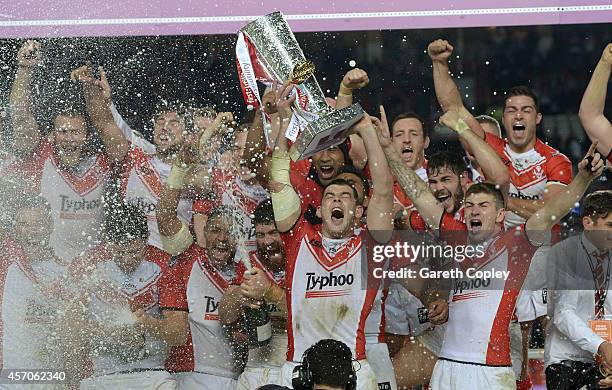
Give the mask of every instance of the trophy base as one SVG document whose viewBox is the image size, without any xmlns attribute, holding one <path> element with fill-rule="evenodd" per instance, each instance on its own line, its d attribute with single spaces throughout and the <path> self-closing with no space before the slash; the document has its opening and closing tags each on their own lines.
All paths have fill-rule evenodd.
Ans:
<svg viewBox="0 0 612 390">
<path fill-rule="evenodd" d="M 364 109 L 357 103 L 350 106 L 334 111 L 311 122 L 300 133 L 296 141 L 291 147 L 289 153 L 292 160 L 297 161 L 310 157 L 320 151 L 324 150 L 341 143 L 348 137 L 350 128 L 364 116 Z"/>
</svg>

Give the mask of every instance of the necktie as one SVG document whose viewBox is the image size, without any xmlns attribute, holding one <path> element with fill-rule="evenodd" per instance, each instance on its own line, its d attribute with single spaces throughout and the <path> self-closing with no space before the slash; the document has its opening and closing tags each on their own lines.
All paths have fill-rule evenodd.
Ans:
<svg viewBox="0 0 612 390">
<path fill-rule="evenodd" d="M 603 318 L 604 314 L 604 305 L 606 297 L 606 283 L 604 275 L 603 264 L 604 260 L 607 258 L 608 254 L 606 251 L 606 253 L 596 254 L 595 257 L 597 261 L 594 272 L 595 274 L 595 318 L 599 319 Z"/>
</svg>

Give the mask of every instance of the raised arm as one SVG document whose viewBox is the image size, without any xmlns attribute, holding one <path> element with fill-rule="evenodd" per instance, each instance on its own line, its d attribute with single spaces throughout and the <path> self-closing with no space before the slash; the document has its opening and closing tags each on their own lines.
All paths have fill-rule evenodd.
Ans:
<svg viewBox="0 0 612 390">
<path fill-rule="evenodd" d="M 35 41 L 28 40 L 19 50 L 17 54 L 17 60 L 18 66 L 14 81 L 11 88 L 10 97 L 11 122 L 14 134 L 14 146 L 18 152 L 27 155 L 31 154 L 40 142 L 41 134 L 39 126 L 33 114 L 32 107 L 31 84 L 34 67 L 40 63 L 41 54 L 40 49 L 40 44 Z"/>
<path fill-rule="evenodd" d="M 599 140 L 598 149 L 604 156 L 608 156 L 612 150 L 612 125 L 608 119 L 604 116 L 604 110 L 608 83 L 612 69 L 612 42 L 606 46 L 595 69 L 585 92 L 580 106 L 579 115 L 581 122 L 589 137 L 592 141 Z"/>
<path fill-rule="evenodd" d="M 484 138 L 484 130 L 479 126 L 475 126 L 472 121 L 477 122 L 470 113 L 464 106 L 462 99 L 457 86 L 451 76 L 448 60 L 453 51 L 453 47 L 445 40 L 439 39 L 430 43 L 427 49 L 428 54 L 432 60 L 434 85 L 437 99 L 441 107 L 444 112 L 451 110 L 457 111 L 464 120 L 480 138 Z"/>
<path fill-rule="evenodd" d="M 579 172 L 571 183 L 561 191 L 553 198 L 546 202 L 545 206 L 532 215 L 526 222 L 526 229 L 529 239 L 535 244 L 540 244 L 544 242 L 547 233 L 554 224 L 559 222 L 575 205 L 575 204 L 582 196 L 592 181 L 602 174 L 605 166 L 604 161 L 599 153 L 596 153 L 597 142 L 591 145 L 586 156 L 578 165 Z M 591 163 L 588 162 L 592 159 Z"/>
<path fill-rule="evenodd" d="M 278 94 L 277 107 L 281 121 L 281 126 L 277 138 L 270 165 L 270 181 L 269 185 L 270 189 L 276 224 L 279 232 L 287 232 L 293 227 L 300 217 L 301 213 L 301 203 L 298 195 L 290 182 L 290 159 L 288 151 L 288 145 L 285 133 L 289 125 L 292 116 L 291 105 L 295 99 L 296 93 L 292 97 L 288 96 L 294 86 L 289 84 L 285 84 L 281 93 Z"/>
<path fill-rule="evenodd" d="M 408 167 L 394 147 L 390 135 L 389 128 L 384 108 L 380 106 L 381 118 L 378 134 L 379 141 L 387 160 L 391 172 L 398 182 L 407 196 L 411 199 L 417 210 L 421 215 L 427 224 L 434 229 L 438 229 L 444 210 L 440 205 L 426 183 L 417 175 L 415 171 Z M 368 219 L 370 212 L 368 209 Z"/>
<path fill-rule="evenodd" d="M 194 142 L 186 141 L 182 147 L 177 160 L 173 163 L 170 174 L 162 191 L 156 210 L 157 223 L 161 237 L 164 250 L 173 255 L 178 255 L 187 249 L 193 242 L 193 238 L 188 227 L 177 217 L 177 210 L 181 195 L 187 184 L 196 179 L 189 180 L 190 172 L 198 158 L 197 148 Z M 208 192 L 210 189 L 210 177 L 206 176 L 201 178 L 199 186 L 201 192 Z M 207 170 L 201 170 L 203 174 Z"/>
<path fill-rule="evenodd" d="M 244 155 L 244 159 L 249 169 L 254 172 L 259 182 L 264 188 L 268 188 L 270 158 L 267 153 L 267 145 L 264 132 L 266 131 L 263 125 L 262 115 L 267 114 L 272 115 L 277 113 L 276 102 L 276 94 L 277 90 L 274 87 L 265 93 L 262 99 L 263 112 L 259 110 L 256 111 L 254 119 L 248 131 Z"/>
<path fill-rule="evenodd" d="M 507 197 L 510 181 L 510 176 L 508 170 L 494 149 L 472 131 L 466 122 L 460 117 L 458 112 L 453 110 L 449 110 L 440 118 L 440 122 L 457 133 L 462 141 L 468 145 L 472 152 L 477 162 L 482 169 L 486 180 L 495 184 L 499 185 L 501 190 L 505 197 Z"/>
<path fill-rule="evenodd" d="M 380 131 L 381 126 L 375 127 L 370 116 L 367 113 L 355 126 L 355 130 L 363 140 L 366 148 L 372 180 L 372 193 L 368 204 L 367 219 L 367 225 L 370 232 L 391 232 L 393 229 L 393 178 L 377 133 L 377 127 Z M 378 125 L 380 121 L 373 122 Z"/>
<path fill-rule="evenodd" d="M 117 162 L 123 161 L 129 150 L 130 144 L 123 132 L 118 126 L 114 119 L 110 108 L 111 104 L 111 88 L 104 70 L 100 65 L 99 70 L 100 78 L 98 79 L 93 76 L 90 66 L 83 66 L 74 70 L 71 74 L 72 79 L 83 84 L 84 92 L 88 113 L 94 125 L 100 133 L 107 155 L 112 159 Z"/>
<path fill-rule="evenodd" d="M 335 106 L 336 110 L 350 106 L 353 102 L 353 90 L 360 89 L 366 87 L 369 83 L 369 78 L 367 74 L 364 70 L 357 68 L 347 71 L 340 84 Z M 349 136 L 351 143 L 351 147 L 349 154 L 354 166 L 360 169 L 364 168 L 367 162 L 367 154 L 364 142 L 358 134 L 352 134 Z"/>
</svg>

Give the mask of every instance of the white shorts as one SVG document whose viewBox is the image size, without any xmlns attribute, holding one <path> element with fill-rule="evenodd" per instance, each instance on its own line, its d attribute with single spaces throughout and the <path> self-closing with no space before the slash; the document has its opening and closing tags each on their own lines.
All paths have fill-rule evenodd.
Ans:
<svg viewBox="0 0 612 390">
<path fill-rule="evenodd" d="M 430 351 L 436 356 L 439 356 L 442 346 L 444 339 L 446 325 L 442 325 L 437 325 L 430 329 L 417 336 L 417 340 L 425 347 Z"/>
<path fill-rule="evenodd" d="M 185 373 L 179 377 L 178 384 L 178 389 L 183 390 L 235 390 L 237 381 L 232 378 L 196 372 L 188 372 L 190 373 Z"/>
<path fill-rule="evenodd" d="M 178 389 L 177 384 L 171 374 L 166 371 L 146 371 L 142 372 L 138 372 L 119 374 L 114 374 L 92 377 L 83 380 L 80 385 L 80 390 L 110 390 L 123 389 L 130 390 L 135 389 L 168 390 L 174 390 Z"/>
<path fill-rule="evenodd" d="M 236 390 L 254 390 L 261 386 L 268 384 L 276 384 L 280 385 L 281 381 L 281 371 L 280 367 L 265 367 L 267 368 L 259 367 L 246 367 L 245 369 L 238 379 Z"/>
<path fill-rule="evenodd" d="M 510 348 L 512 364 L 512 368 L 515 375 L 516 380 L 519 380 L 521 375 L 522 369 L 523 357 L 522 336 L 521 325 L 517 322 L 511 322 L 509 328 Z"/>
<path fill-rule="evenodd" d="M 516 389 L 515 377 L 511 367 L 494 367 L 455 362 L 439 359 L 436 363 L 434 368 L 429 386 L 431 390 L 463 390 L 467 389 L 490 390 L 501 390 Z"/>
<path fill-rule="evenodd" d="M 381 390 L 397 390 L 397 386 L 392 362 L 390 358 L 388 347 L 386 343 L 375 343 L 371 344 L 366 344 L 366 355 L 369 363 L 376 376 L 378 383 L 378 388 Z"/>
<path fill-rule="evenodd" d="M 378 390 L 377 380 L 375 375 L 367 360 L 360 360 L 353 363 L 357 377 L 357 390 Z M 287 362 L 282 366 L 281 373 L 281 385 L 292 388 L 292 377 L 293 369 L 300 363 L 291 362 Z"/>
</svg>

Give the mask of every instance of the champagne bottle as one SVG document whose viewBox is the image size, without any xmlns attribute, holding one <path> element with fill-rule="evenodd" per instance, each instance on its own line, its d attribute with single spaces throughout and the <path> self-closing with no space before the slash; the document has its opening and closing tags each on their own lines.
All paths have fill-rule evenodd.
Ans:
<svg viewBox="0 0 612 390">
<path fill-rule="evenodd" d="M 248 307 L 244 307 L 245 321 L 245 326 L 247 333 L 249 344 L 253 346 L 262 346 L 268 344 L 272 335 L 272 330 L 271 321 L 266 303 L 264 301 L 260 307 L 261 308 L 255 309 Z"/>
</svg>

